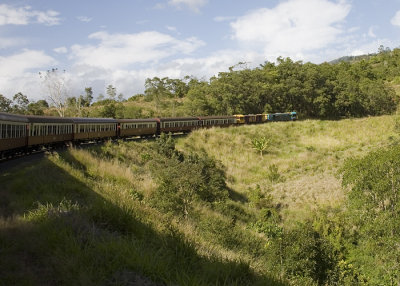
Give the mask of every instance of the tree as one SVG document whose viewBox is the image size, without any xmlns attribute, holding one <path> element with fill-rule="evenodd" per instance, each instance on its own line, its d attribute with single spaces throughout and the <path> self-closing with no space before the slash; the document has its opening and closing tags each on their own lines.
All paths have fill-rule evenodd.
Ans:
<svg viewBox="0 0 400 286">
<path fill-rule="evenodd" d="M 85 87 L 85 94 L 82 99 L 83 106 L 88 107 L 90 106 L 93 99 L 93 92 L 91 87 L 87 87 L 86 89 Z"/>
<path fill-rule="evenodd" d="M 145 82 L 145 94 L 148 100 L 152 100 L 155 101 L 156 109 L 158 113 L 160 110 L 161 103 L 165 97 L 166 98 L 171 97 L 171 93 L 169 89 L 168 88 L 168 78 L 163 78 L 161 79 L 157 77 L 152 78 L 154 79 L 147 78 Z"/>
<path fill-rule="evenodd" d="M 3 112 L 10 112 L 11 110 L 11 105 L 12 101 L 1 94 L 0 95 L 0 111 Z"/>
<path fill-rule="evenodd" d="M 353 247 L 350 251 L 350 258 L 353 264 L 359 267 L 371 285 L 400 285 L 400 253 L 398 243 L 400 239 L 400 196 L 399 192 L 400 186 L 400 149 L 398 145 L 369 153 L 361 159 L 348 159 L 342 169 L 343 179 L 343 185 L 351 188 L 348 197 L 348 211 L 351 226 L 356 226 Z"/>
<path fill-rule="evenodd" d="M 260 152 L 261 157 L 263 156 L 263 152 L 267 150 L 270 145 L 271 140 L 268 138 L 264 136 L 265 137 L 258 138 L 254 138 L 252 141 L 252 145 L 254 149 Z"/>
<path fill-rule="evenodd" d="M 116 118 L 117 107 L 116 106 L 112 101 L 111 103 L 104 105 L 100 113 L 101 117 L 108 118 Z"/>
<path fill-rule="evenodd" d="M 109 99 L 114 100 L 115 100 L 116 96 L 116 88 L 111 85 L 108 85 L 106 89 L 106 92 L 109 98 Z"/>
<path fill-rule="evenodd" d="M 30 103 L 28 106 L 28 114 L 37 115 L 42 115 L 44 114 L 44 110 L 49 107 L 47 101 L 43 100 L 38 100 L 40 101 Z"/>
<path fill-rule="evenodd" d="M 121 92 L 118 96 L 118 101 L 120 102 L 124 102 L 125 100 L 124 96 Z"/>
<path fill-rule="evenodd" d="M 65 69 L 62 74 L 59 73 L 57 68 L 52 68 L 54 69 L 48 70 L 44 73 L 38 73 L 42 79 L 44 87 L 47 93 L 49 99 L 51 103 L 55 108 L 60 117 L 65 117 L 65 112 L 67 105 L 67 101 L 68 97 L 65 77 L 62 75 L 65 74 Z"/>
<path fill-rule="evenodd" d="M 26 114 L 28 110 L 29 101 L 27 97 L 20 92 L 16 94 L 15 94 L 13 98 L 13 105 L 12 109 L 14 113 L 22 114 Z"/>
</svg>

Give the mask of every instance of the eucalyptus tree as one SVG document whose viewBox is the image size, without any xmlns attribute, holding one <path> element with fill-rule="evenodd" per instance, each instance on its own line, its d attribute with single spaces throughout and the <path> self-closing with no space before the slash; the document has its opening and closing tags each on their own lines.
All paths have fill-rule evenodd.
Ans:
<svg viewBox="0 0 400 286">
<path fill-rule="evenodd" d="M 66 79 L 65 74 L 65 69 L 61 74 L 56 67 L 52 69 L 45 72 L 39 72 L 39 75 L 42 80 L 43 86 L 50 102 L 55 108 L 60 117 L 64 117 L 67 106 L 67 102 L 68 98 Z"/>
</svg>

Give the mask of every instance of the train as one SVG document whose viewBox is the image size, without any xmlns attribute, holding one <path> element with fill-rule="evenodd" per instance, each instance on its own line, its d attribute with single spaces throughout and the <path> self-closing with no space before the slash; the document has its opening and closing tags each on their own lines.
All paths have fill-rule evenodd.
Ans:
<svg viewBox="0 0 400 286">
<path fill-rule="evenodd" d="M 68 145 L 79 144 L 83 142 L 95 141 L 120 138 L 137 137 L 151 137 L 158 136 L 162 133 L 188 133 L 196 129 L 203 128 L 236 126 L 246 124 L 253 124 L 277 121 L 292 121 L 297 120 L 297 116 L 296 112 L 277 113 L 269 114 L 258 114 L 223 116 L 185 117 L 162 118 L 132 119 L 90 118 L 76 118 L 24 115 L 20 115 L 0 112 L 0 159 L 19 153 L 28 153 L 50 147 L 61 145 Z"/>
</svg>

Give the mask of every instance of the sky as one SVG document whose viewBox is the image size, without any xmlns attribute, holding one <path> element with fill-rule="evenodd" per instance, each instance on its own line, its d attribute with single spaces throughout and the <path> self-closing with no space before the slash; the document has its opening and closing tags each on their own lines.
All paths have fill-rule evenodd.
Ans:
<svg viewBox="0 0 400 286">
<path fill-rule="evenodd" d="M 47 98 L 40 72 L 57 68 L 65 80 L 68 94 L 74 97 L 84 93 L 85 87 L 92 87 L 95 97 L 106 92 L 106 87 L 111 84 L 127 98 L 144 91 L 146 78 L 165 77 L 182 79 L 186 76 L 192 76 L 205 81 L 243 61 L 252 69 L 268 61 L 274 63 L 279 56 L 317 64 L 344 56 L 375 53 L 381 45 L 392 49 L 400 47 L 400 0 L 200 0 L 1 0 L 0 5 L 0 94 L 10 98 L 20 91 L 32 101 Z"/>
</svg>

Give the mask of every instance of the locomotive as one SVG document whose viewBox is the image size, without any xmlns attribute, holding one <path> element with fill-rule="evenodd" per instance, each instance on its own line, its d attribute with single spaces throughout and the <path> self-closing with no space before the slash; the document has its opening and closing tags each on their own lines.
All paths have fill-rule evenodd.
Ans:
<svg viewBox="0 0 400 286">
<path fill-rule="evenodd" d="M 187 133 L 198 128 L 225 127 L 244 124 L 254 124 L 275 121 L 292 121 L 297 119 L 296 112 L 266 114 L 256 114 L 224 116 L 186 117 L 164 118 L 132 119 L 88 118 L 70 118 L 26 115 L 19 115 L 0 112 L 0 159 L 18 152 L 29 152 L 33 150 L 39 150 L 50 146 L 78 144 L 84 142 L 118 138 L 137 137 L 151 137 L 160 135 L 162 133 Z"/>
</svg>

